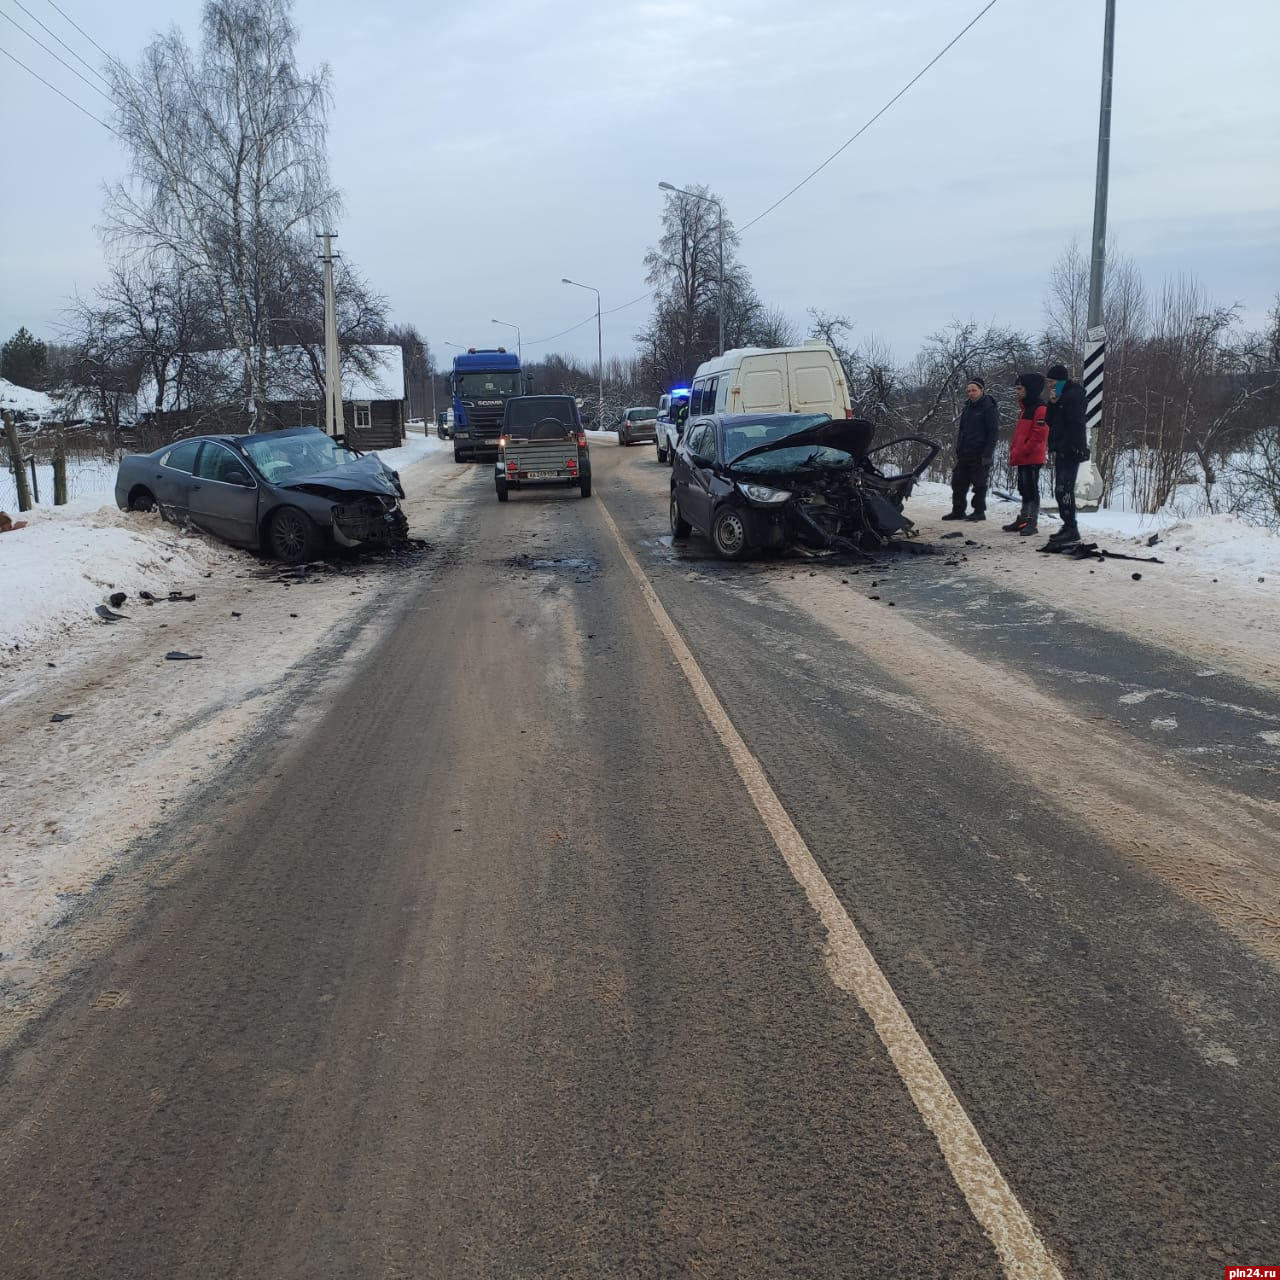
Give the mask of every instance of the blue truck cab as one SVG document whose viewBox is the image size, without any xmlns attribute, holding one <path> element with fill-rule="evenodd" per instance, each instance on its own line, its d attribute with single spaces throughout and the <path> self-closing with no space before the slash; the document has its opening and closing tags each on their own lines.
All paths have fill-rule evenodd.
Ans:
<svg viewBox="0 0 1280 1280">
<path fill-rule="evenodd" d="M 507 399 L 524 394 L 523 377 L 518 356 L 501 347 L 494 349 L 470 349 L 454 356 L 451 377 L 451 389 L 454 420 L 452 426 L 455 462 L 485 458 L 496 459 Z"/>
</svg>

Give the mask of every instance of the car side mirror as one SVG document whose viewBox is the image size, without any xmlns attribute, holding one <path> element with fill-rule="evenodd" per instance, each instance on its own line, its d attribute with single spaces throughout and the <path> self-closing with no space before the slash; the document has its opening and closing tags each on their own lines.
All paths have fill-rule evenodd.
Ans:
<svg viewBox="0 0 1280 1280">
<path fill-rule="evenodd" d="M 248 473 L 239 469 L 233 469 L 227 473 L 225 482 L 243 487 L 252 487 L 252 480 Z"/>
</svg>

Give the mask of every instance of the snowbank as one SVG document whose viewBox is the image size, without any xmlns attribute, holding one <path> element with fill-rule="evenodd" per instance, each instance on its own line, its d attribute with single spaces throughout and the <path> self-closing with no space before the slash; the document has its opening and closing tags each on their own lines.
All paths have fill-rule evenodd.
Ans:
<svg viewBox="0 0 1280 1280">
<path fill-rule="evenodd" d="M 214 541 L 163 522 L 158 515 L 120 512 L 113 501 L 115 467 L 88 463 L 68 474 L 70 489 L 83 495 L 61 508 L 42 504 L 27 513 L 10 512 L 11 516 L 29 521 L 28 528 L 0 535 L 0 662 L 74 626 L 97 624 L 93 610 L 116 590 L 132 596 L 144 588 L 159 595 L 218 569 L 239 563 L 240 553 Z M 391 468 L 400 471 L 430 454 L 452 446 L 432 436 L 409 434 L 403 446 L 378 453 Z"/>
</svg>

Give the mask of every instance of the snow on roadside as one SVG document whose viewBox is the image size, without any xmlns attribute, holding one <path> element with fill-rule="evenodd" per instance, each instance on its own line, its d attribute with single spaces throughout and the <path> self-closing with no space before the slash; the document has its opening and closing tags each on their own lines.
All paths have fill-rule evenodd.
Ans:
<svg viewBox="0 0 1280 1280">
<path fill-rule="evenodd" d="M 1105 509 L 1078 515 L 1078 523 L 1084 542 L 1097 542 L 1106 549 L 1145 557 L 1156 556 L 1166 563 L 1208 578 L 1222 577 L 1239 586 L 1261 585 L 1280 589 L 1280 535 L 1266 527 L 1251 525 L 1234 515 L 1221 514 L 1184 517 L 1168 511 L 1153 515 Z M 906 511 L 916 523 L 931 523 L 951 507 L 950 486 L 925 481 L 916 487 Z M 1000 526 L 1016 514 L 1016 504 L 990 496 L 986 522 L 975 526 L 966 523 L 951 527 L 980 532 L 983 538 L 1010 537 L 1000 533 Z M 1060 526 L 1056 515 L 1041 511 L 1041 532 L 1047 536 Z"/>
<path fill-rule="evenodd" d="M 27 528 L 0 535 L 0 667 L 43 641 L 63 635 L 78 625 L 99 625 L 92 611 L 114 591 L 123 591 L 132 597 L 143 588 L 162 595 L 220 568 L 228 568 L 240 562 L 239 552 L 161 521 L 158 516 L 122 512 L 113 503 L 115 468 L 89 463 L 69 476 L 69 483 L 84 495 L 61 507 L 41 506 L 13 516 L 29 521 Z M 403 470 L 429 455 L 452 446 L 433 437 L 411 434 L 400 448 L 379 451 L 379 456 L 394 470 Z"/>
</svg>

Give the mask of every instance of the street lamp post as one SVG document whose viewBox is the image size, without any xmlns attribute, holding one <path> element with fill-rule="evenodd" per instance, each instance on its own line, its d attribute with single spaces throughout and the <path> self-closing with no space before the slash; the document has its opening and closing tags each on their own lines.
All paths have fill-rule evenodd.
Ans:
<svg viewBox="0 0 1280 1280">
<path fill-rule="evenodd" d="M 581 284 L 568 278 L 561 278 L 563 283 L 586 289 L 595 293 L 597 300 L 597 306 L 596 317 L 597 321 L 599 405 L 598 410 L 597 429 L 604 430 L 603 364 L 602 355 L 601 300 L 600 291 L 592 286 Z"/>
<path fill-rule="evenodd" d="M 725 319 L 724 304 L 725 300 L 724 277 L 724 231 L 723 208 L 720 201 L 712 197 L 702 195 L 678 188 L 664 181 L 658 183 L 659 189 L 685 195 L 694 199 L 715 205 L 718 212 L 718 291 L 719 353 L 723 356 L 725 348 Z"/>
<path fill-rule="evenodd" d="M 494 318 L 490 323 L 515 328 L 517 335 L 517 351 L 518 359 L 522 365 L 521 331 L 519 326 L 511 322 L 505 322 Z"/>
</svg>

